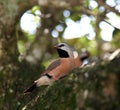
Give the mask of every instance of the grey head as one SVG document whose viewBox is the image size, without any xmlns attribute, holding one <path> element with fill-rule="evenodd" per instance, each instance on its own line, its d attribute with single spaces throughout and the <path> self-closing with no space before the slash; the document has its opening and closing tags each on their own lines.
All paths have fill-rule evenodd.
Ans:
<svg viewBox="0 0 120 110">
<path fill-rule="evenodd" d="M 59 57 L 64 58 L 70 57 L 74 57 L 74 55 L 75 49 L 69 46 L 68 44 L 64 43 L 60 43 L 54 47 L 58 49 L 57 50 L 59 55 Z"/>
</svg>

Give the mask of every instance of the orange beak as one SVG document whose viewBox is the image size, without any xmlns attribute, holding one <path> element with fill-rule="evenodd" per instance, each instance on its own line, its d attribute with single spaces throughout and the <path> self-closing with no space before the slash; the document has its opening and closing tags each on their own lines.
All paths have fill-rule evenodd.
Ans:
<svg viewBox="0 0 120 110">
<path fill-rule="evenodd" d="M 59 48 L 58 45 L 55 45 L 54 48 L 58 49 Z"/>
</svg>

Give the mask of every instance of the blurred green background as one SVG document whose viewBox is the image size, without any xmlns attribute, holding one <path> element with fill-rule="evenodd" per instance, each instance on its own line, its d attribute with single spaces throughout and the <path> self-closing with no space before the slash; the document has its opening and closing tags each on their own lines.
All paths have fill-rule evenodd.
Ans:
<svg viewBox="0 0 120 110">
<path fill-rule="evenodd" d="M 120 75 L 119 77 L 120 69 L 116 66 L 119 66 L 120 62 L 119 57 L 116 64 L 105 66 L 110 63 L 108 60 L 111 54 L 116 50 L 120 48 L 120 0 L 8 0 L 0 0 L 0 66 L 0 109 L 3 110 L 120 110 L 120 98 L 119 93 L 120 89 L 119 85 L 120 83 Z M 33 92 L 33 94 L 28 95 L 24 96 L 23 91 L 36 80 L 39 76 L 50 63 L 53 59 L 58 58 L 57 51 L 52 47 L 60 42 L 65 42 L 74 47 L 80 52 L 84 47 L 90 52 L 91 56 L 88 61 L 90 69 L 83 69 L 81 68 L 76 71 L 72 71 L 69 76 L 55 83 L 51 88 L 46 87 L 42 87 Z"/>
</svg>

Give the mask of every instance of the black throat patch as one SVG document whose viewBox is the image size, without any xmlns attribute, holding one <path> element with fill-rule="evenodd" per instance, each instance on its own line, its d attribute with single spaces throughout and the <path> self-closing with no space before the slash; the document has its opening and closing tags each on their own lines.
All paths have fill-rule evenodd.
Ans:
<svg viewBox="0 0 120 110">
<path fill-rule="evenodd" d="M 68 52 L 65 51 L 60 49 L 57 49 L 59 56 L 59 57 L 64 58 L 68 58 L 69 56 Z"/>
</svg>

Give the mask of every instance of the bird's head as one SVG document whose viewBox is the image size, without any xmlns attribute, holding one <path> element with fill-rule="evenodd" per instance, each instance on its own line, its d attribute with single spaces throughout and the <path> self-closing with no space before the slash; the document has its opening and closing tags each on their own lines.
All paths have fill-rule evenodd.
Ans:
<svg viewBox="0 0 120 110">
<path fill-rule="evenodd" d="M 61 58 L 65 58 L 73 56 L 72 50 L 73 51 L 72 49 L 68 44 L 64 43 L 59 43 L 59 44 L 54 46 L 57 50 L 59 55 Z"/>
</svg>

